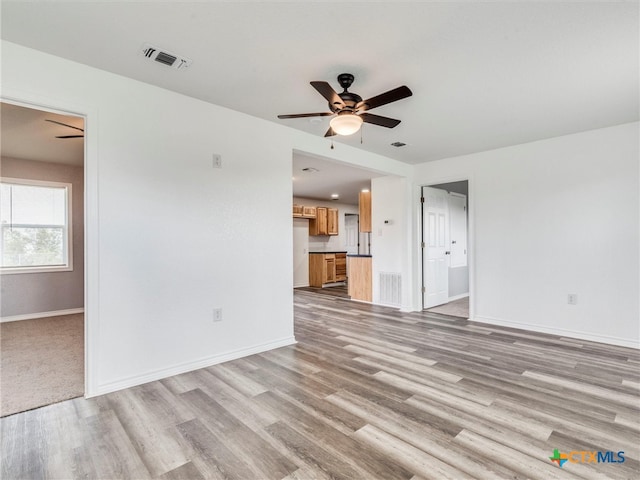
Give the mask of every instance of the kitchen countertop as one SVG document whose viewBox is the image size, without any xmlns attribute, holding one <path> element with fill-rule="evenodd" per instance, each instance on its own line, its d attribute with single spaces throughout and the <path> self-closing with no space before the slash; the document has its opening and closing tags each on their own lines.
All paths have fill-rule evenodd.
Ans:
<svg viewBox="0 0 640 480">
<path fill-rule="evenodd" d="M 347 253 L 346 251 L 309 251 L 309 254 L 328 254 Z"/>
<path fill-rule="evenodd" d="M 366 258 L 368 257 L 372 257 L 372 255 L 368 254 L 349 254 L 346 256 L 351 257 L 362 257 Z"/>
</svg>

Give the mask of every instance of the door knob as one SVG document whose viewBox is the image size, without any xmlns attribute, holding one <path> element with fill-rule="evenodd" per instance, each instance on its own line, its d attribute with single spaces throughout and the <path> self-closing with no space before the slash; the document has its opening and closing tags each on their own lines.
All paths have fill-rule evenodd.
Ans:
<svg viewBox="0 0 640 480">
<path fill-rule="evenodd" d="M 445 255 L 450 255 L 450 251 L 445 251 Z"/>
</svg>

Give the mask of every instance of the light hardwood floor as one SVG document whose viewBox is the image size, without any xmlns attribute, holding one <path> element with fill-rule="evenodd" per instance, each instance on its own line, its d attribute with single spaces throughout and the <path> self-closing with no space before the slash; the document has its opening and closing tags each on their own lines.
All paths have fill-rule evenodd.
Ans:
<svg viewBox="0 0 640 480">
<path fill-rule="evenodd" d="M 639 408 L 640 354 L 637 350 L 468 322 L 462 319 L 422 313 L 406 314 L 393 310 L 300 291 L 295 293 L 295 331 L 298 344 L 88 400 L 76 399 L 2 418 L 2 478 L 177 479 L 347 479 L 639 478 L 640 458 Z M 561 468 L 549 461 L 556 448 L 561 454 L 576 451 L 624 451 L 624 463 L 567 463 Z"/>
</svg>

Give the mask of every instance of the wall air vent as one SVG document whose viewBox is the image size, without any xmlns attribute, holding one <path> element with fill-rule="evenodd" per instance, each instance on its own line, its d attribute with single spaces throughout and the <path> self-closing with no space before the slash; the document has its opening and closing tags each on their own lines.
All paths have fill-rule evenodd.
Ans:
<svg viewBox="0 0 640 480">
<path fill-rule="evenodd" d="M 400 306 L 402 297 L 401 282 L 401 273 L 395 273 L 379 272 L 380 303 L 384 305 L 395 306 Z"/>
<path fill-rule="evenodd" d="M 186 69 L 192 64 L 192 60 L 169 52 L 149 44 L 145 43 L 141 50 L 143 56 L 148 59 L 176 69 Z"/>
</svg>

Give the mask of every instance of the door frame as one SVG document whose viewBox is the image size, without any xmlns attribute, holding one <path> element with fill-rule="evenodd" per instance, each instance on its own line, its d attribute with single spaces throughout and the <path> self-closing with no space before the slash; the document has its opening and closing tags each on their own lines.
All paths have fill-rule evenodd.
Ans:
<svg viewBox="0 0 640 480">
<path fill-rule="evenodd" d="M 97 366 L 99 338 L 99 264 L 98 235 L 99 229 L 98 210 L 98 156 L 97 135 L 93 132 L 97 131 L 97 110 L 93 107 L 75 104 L 67 99 L 51 98 L 20 90 L 5 88 L 0 96 L 0 101 L 28 108 L 60 114 L 77 116 L 83 118 L 84 124 L 84 276 L 84 399 L 98 395 L 96 366 Z"/>
<path fill-rule="evenodd" d="M 424 311 L 423 295 L 422 288 L 424 284 L 424 260 L 423 256 L 424 252 L 421 246 L 423 239 L 423 219 L 422 204 L 421 200 L 423 187 L 431 187 L 447 183 L 466 181 L 468 186 L 467 199 L 468 222 L 467 225 L 467 258 L 469 281 L 469 320 L 475 319 L 476 309 L 475 261 L 475 184 L 471 174 L 462 174 L 450 176 L 436 177 L 424 183 L 418 183 L 415 191 L 417 195 L 417 212 L 416 210 L 417 224 L 416 233 L 418 253 L 415 258 L 419 261 L 419 273 L 416 279 L 415 298 L 419 300 L 420 311 Z"/>
</svg>

